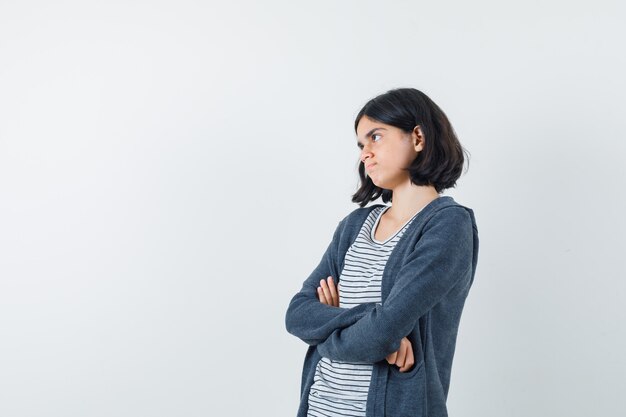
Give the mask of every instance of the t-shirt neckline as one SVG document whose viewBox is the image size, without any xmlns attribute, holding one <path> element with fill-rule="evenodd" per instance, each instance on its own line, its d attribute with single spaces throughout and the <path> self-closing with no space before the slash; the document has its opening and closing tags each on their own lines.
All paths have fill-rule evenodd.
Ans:
<svg viewBox="0 0 626 417">
<path fill-rule="evenodd" d="M 380 220 L 382 216 L 388 209 L 393 206 L 389 205 L 383 208 L 378 214 L 375 222 L 372 227 L 370 231 L 370 237 L 373 242 L 382 245 L 386 244 L 396 236 L 397 236 L 399 232 L 403 230 L 411 220 L 413 220 L 418 213 L 422 211 L 421 209 L 401 226 L 399 229 L 388 238 L 386 240 L 382 241 L 375 239 L 375 232 Z"/>
</svg>

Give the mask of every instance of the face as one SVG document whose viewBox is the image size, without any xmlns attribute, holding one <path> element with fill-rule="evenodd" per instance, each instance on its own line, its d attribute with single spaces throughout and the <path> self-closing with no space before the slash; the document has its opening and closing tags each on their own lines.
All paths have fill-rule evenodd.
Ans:
<svg viewBox="0 0 626 417">
<path fill-rule="evenodd" d="M 357 145 L 360 150 L 360 160 L 365 164 L 365 171 L 375 185 L 381 188 L 391 190 L 410 179 L 408 172 L 401 170 L 408 167 L 423 148 L 423 138 L 421 130 L 417 126 L 411 135 L 396 127 L 375 121 L 364 115 L 360 120 L 357 127 Z"/>
</svg>

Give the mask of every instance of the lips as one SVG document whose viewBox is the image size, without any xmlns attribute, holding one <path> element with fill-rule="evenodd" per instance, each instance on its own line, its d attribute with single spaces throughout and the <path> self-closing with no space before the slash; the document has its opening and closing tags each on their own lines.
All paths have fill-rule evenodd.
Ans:
<svg viewBox="0 0 626 417">
<path fill-rule="evenodd" d="M 372 164 L 366 165 L 365 168 L 367 170 L 369 170 L 375 165 L 377 164 L 373 163 Z"/>
</svg>

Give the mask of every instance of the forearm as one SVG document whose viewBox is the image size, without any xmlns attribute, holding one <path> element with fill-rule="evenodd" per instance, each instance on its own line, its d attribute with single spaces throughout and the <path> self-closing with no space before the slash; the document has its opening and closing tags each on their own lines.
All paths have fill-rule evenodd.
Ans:
<svg viewBox="0 0 626 417">
<path fill-rule="evenodd" d="M 298 293 L 291 301 L 288 308 L 285 321 L 287 331 L 310 345 L 315 345 L 324 341 L 336 330 L 345 328 L 355 323 L 369 311 L 373 309 L 375 305 L 374 303 L 365 303 L 348 309 L 327 305 L 322 303 L 316 298 L 313 299 L 302 293 Z"/>
<path fill-rule="evenodd" d="M 400 330 L 392 328 L 394 321 L 389 317 L 385 317 L 386 313 L 381 304 L 370 308 L 356 321 L 352 324 L 335 330 L 323 341 L 317 344 L 317 348 L 320 355 L 333 360 L 354 362 L 375 363 L 386 358 L 390 354 L 398 350 L 402 338 L 409 333 L 401 334 Z"/>
</svg>

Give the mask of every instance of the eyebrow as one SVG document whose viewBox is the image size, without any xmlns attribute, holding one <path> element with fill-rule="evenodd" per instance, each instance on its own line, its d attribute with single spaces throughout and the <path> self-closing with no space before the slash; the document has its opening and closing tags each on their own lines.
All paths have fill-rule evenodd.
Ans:
<svg viewBox="0 0 626 417">
<path fill-rule="evenodd" d="M 367 138 L 371 137 L 374 132 L 378 130 L 387 130 L 386 128 L 380 127 L 376 127 L 378 128 L 374 128 L 368 132 L 365 136 Z M 357 139 L 357 146 L 361 145 L 362 144 L 358 141 L 358 137 Z"/>
</svg>

